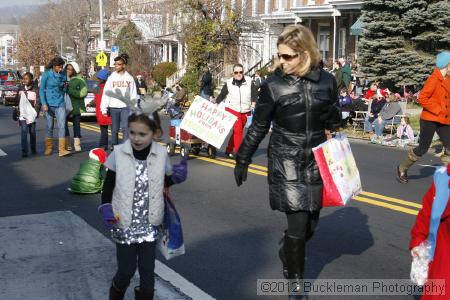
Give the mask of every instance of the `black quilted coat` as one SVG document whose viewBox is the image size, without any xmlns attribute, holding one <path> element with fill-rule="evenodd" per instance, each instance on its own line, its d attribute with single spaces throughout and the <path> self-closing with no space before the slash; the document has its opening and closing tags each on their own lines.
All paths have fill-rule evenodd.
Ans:
<svg viewBox="0 0 450 300">
<path fill-rule="evenodd" d="M 334 76 L 321 69 L 315 69 L 303 77 L 283 74 L 279 69 L 265 81 L 261 87 L 260 93 L 252 123 L 236 156 L 237 163 L 250 164 L 252 156 L 267 133 L 272 122 L 273 126 L 268 149 L 268 178 L 270 193 L 270 202 L 272 209 L 284 212 L 293 212 L 301 210 L 310 211 L 318 211 L 321 207 L 322 181 L 312 152 L 312 148 L 327 140 L 323 129 L 335 129 L 341 125 L 340 113 L 336 105 L 338 101 L 338 92 Z"/>
</svg>

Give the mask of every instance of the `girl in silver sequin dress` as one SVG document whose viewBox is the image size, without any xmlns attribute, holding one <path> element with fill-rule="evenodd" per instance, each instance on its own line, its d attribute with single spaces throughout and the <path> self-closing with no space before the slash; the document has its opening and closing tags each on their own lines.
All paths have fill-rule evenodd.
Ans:
<svg viewBox="0 0 450 300">
<path fill-rule="evenodd" d="M 118 269 L 113 279 L 110 291 L 110 299 L 123 299 L 127 288 L 136 270 L 137 265 L 140 275 L 140 286 L 135 288 L 136 299 L 153 299 L 154 291 L 154 271 L 156 242 L 159 236 L 159 228 L 162 222 L 164 214 L 164 208 L 163 189 L 173 184 L 183 182 L 187 175 L 187 165 L 183 163 L 172 167 L 165 148 L 152 140 L 161 130 L 158 114 L 154 113 L 149 117 L 144 114 L 132 114 L 128 120 L 129 139 L 123 144 L 116 146 L 108 158 L 105 164 L 108 169 L 102 193 L 102 204 L 99 208 L 105 224 L 111 231 L 112 240 L 116 243 Z"/>
</svg>

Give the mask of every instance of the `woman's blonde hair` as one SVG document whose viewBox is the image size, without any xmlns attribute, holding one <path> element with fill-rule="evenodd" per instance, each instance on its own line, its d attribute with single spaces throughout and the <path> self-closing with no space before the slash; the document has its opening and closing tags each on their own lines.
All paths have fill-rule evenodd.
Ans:
<svg viewBox="0 0 450 300">
<path fill-rule="evenodd" d="M 299 55 L 300 61 L 297 67 L 294 71 L 296 75 L 303 76 L 307 74 L 314 68 L 318 67 L 321 60 L 321 56 L 315 40 L 313 35 L 309 28 L 301 25 L 288 25 L 284 30 L 278 38 L 277 45 L 283 44 L 289 47 L 295 51 Z M 276 58 L 275 64 L 275 68 L 278 68 L 282 69 L 280 61 Z"/>
</svg>

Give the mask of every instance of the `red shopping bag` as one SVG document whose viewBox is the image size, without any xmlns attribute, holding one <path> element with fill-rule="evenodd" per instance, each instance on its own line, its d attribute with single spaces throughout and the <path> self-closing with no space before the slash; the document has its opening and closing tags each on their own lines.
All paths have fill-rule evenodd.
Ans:
<svg viewBox="0 0 450 300">
<path fill-rule="evenodd" d="M 313 153 L 320 172 L 323 183 L 322 202 L 322 207 L 333 206 L 344 206 L 353 197 L 359 194 L 362 190 L 360 176 L 346 135 L 340 135 L 321 144 L 313 149 Z"/>
</svg>

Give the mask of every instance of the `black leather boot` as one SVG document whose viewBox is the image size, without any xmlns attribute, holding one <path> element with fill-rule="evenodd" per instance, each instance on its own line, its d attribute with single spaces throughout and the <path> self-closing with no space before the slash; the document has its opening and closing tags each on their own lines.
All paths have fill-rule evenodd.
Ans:
<svg viewBox="0 0 450 300">
<path fill-rule="evenodd" d="M 301 292 L 303 276 L 304 276 L 305 251 L 306 241 L 302 239 L 295 238 L 285 234 L 284 251 L 286 259 L 287 264 L 288 278 L 291 282 L 292 286 L 296 285 L 298 288 L 291 288 L 292 292 L 293 291 Z M 301 294 L 296 294 L 292 295 L 288 295 L 290 300 L 297 300 L 304 299 Z"/>
<path fill-rule="evenodd" d="M 125 289 L 119 289 L 115 284 L 113 280 L 109 291 L 109 300 L 123 300 L 127 289 L 127 287 L 123 288 Z"/>
<path fill-rule="evenodd" d="M 283 275 L 285 279 L 288 279 L 288 271 L 286 257 L 284 249 L 285 239 L 285 238 L 287 234 L 287 230 L 285 230 L 283 236 L 279 242 L 280 247 L 279 250 L 278 254 L 283 266 Z M 309 238 L 310 240 L 314 234 L 314 229 L 312 228 L 311 227 L 307 234 L 306 238 L 306 242 L 308 242 Z"/>
<path fill-rule="evenodd" d="M 134 288 L 135 296 L 135 300 L 153 300 L 154 298 L 154 291 L 149 291 L 141 290 L 139 285 Z"/>
<path fill-rule="evenodd" d="M 285 242 L 285 238 L 287 231 L 286 229 L 284 232 L 284 234 L 279 243 L 280 246 L 278 254 L 280 259 L 282 263 L 283 269 L 283 275 L 286 280 L 288 278 L 288 274 L 286 257 L 284 247 Z"/>
</svg>

